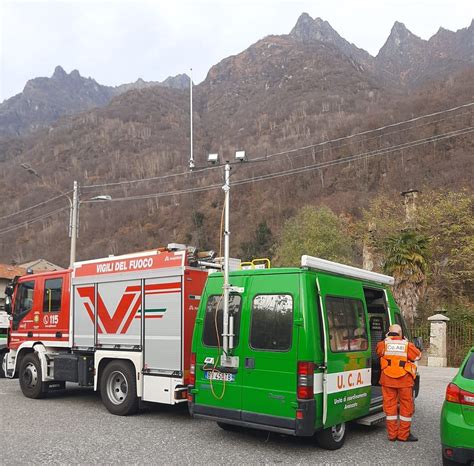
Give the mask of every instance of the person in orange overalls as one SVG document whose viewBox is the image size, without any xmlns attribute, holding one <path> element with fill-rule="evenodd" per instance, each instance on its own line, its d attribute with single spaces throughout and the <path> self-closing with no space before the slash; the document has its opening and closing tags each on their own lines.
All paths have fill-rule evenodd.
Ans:
<svg viewBox="0 0 474 466">
<path fill-rule="evenodd" d="M 385 339 L 377 344 L 376 350 L 381 362 L 381 372 L 380 383 L 382 387 L 383 403 L 383 409 L 386 416 L 386 423 L 389 441 L 415 442 L 418 440 L 410 431 L 412 416 L 414 412 L 413 389 L 417 369 L 415 363 L 421 356 L 421 352 L 411 343 L 406 339 L 402 337 L 402 328 L 396 324 L 390 326 Z"/>
</svg>

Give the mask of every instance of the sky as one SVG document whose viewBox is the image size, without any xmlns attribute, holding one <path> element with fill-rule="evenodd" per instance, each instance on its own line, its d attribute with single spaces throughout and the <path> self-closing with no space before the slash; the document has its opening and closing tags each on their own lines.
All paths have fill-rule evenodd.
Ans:
<svg viewBox="0 0 474 466">
<path fill-rule="evenodd" d="M 441 27 L 454 30 L 469 26 L 474 13 L 474 3 L 470 0 L 327 0 L 323 1 L 283 0 L 30 0 L 0 0 L 0 102 L 22 91 L 27 80 L 40 76 L 51 76 L 56 65 L 61 65 L 67 72 L 78 69 L 83 76 L 92 77 L 101 84 L 114 85 L 135 81 L 140 77 L 148 81 L 161 81 L 169 76 L 193 71 L 193 79 L 197 84 L 204 79 L 210 67 L 227 57 L 238 53 L 268 34 L 288 34 L 302 12 L 327 20 L 342 37 L 375 56 L 385 41 L 395 20 L 403 22 L 410 31 L 424 39 L 431 37 Z"/>
</svg>

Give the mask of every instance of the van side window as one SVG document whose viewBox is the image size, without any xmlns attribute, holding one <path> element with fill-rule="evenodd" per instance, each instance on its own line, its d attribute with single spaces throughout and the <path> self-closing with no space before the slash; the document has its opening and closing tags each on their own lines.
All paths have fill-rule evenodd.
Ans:
<svg viewBox="0 0 474 466">
<path fill-rule="evenodd" d="M 62 284 L 63 278 L 58 278 L 56 279 L 49 279 L 45 280 L 44 294 L 43 301 L 43 312 L 57 312 L 61 310 L 61 304 Z"/>
<path fill-rule="evenodd" d="M 204 328 L 202 340 L 204 345 L 212 347 L 222 346 L 223 320 L 223 295 L 213 295 L 208 298 L 204 322 Z M 241 305 L 241 295 L 231 294 L 229 298 L 229 313 L 234 319 L 234 346 L 237 346 L 239 342 Z M 217 332 L 216 329 L 216 319 L 217 321 Z"/>
<path fill-rule="evenodd" d="M 35 281 L 28 281 L 20 283 L 16 294 L 15 301 L 15 305 L 13 313 L 13 330 L 17 330 L 20 322 L 25 316 L 29 313 L 33 306 L 34 293 Z"/>
<path fill-rule="evenodd" d="M 250 346 L 254 349 L 280 351 L 285 351 L 289 350 L 291 346 L 293 322 L 293 299 L 291 295 L 281 294 L 276 295 L 258 295 L 253 299 L 251 320 L 250 337 Z"/>
<path fill-rule="evenodd" d="M 364 309 L 362 301 L 355 299 L 335 297 L 326 297 L 326 306 L 328 318 L 330 339 L 330 347 L 332 352 L 363 351 L 368 349 L 368 342 L 366 330 L 366 322 Z"/>
</svg>

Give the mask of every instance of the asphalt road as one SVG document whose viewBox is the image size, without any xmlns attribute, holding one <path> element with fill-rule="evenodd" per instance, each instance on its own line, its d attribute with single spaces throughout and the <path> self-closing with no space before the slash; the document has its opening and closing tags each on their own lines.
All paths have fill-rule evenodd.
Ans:
<svg viewBox="0 0 474 466">
<path fill-rule="evenodd" d="M 153 406 L 132 417 L 118 417 L 109 414 L 103 406 L 99 396 L 90 390 L 70 388 L 65 392 L 58 392 L 42 400 L 31 400 L 22 396 L 17 380 L 0 379 L 0 464 L 37 463 L 227 463 L 282 463 L 369 464 L 411 464 L 440 465 L 439 419 L 445 388 L 455 373 L 456 369 L 437 369 L 421 367 L 422 387 L 417 402 L 413 431 L 421 440 L 417 443 L 404 444 L 387 440 L 383 424 L 372 427 L 352 426 L 343 449 L 334 452 L 322 450 L 310 439 L 300 439 L 257 431 L 224 432 L 213 422 L 189 419 L 186 407 Z"/>
</svg>

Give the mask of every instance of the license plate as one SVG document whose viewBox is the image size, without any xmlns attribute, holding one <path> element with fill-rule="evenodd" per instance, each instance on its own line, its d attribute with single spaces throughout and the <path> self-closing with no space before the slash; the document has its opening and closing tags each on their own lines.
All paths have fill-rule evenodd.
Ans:
<svg viewBox="0 0 474 466">
<path fill-rule="evenodd" d="M 234 374 L 230 373 L 223 373 L 216 371 L 206 371 L 205 374 L 205 378 L 209 380 L 214 380 L 232 382 L 235 380 Z"/>
</svg>

